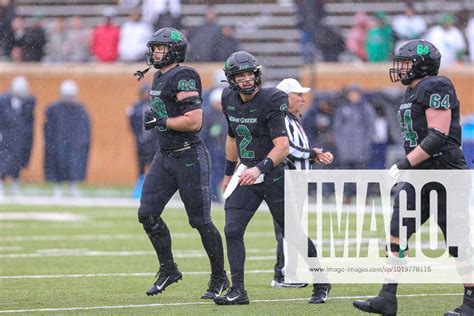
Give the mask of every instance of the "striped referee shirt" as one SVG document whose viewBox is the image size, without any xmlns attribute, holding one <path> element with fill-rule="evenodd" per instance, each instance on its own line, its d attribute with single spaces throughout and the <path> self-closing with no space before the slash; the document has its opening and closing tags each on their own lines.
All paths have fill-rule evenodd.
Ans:
<svg viewBox="0 0 474 316">
<path fill-rule="evenodd" d="M 309 145 L 307 136 L 297 118 L 290 112 L 286 111 L 285 123 L 288 134 L 289 140 L 289 154 L 287 158 L 293 162 L 297 170 L 304 170 L 311 169 L 312 161 L 310 159 L 314 157 L 314 153 L 311 149 Z"/>
</svg>

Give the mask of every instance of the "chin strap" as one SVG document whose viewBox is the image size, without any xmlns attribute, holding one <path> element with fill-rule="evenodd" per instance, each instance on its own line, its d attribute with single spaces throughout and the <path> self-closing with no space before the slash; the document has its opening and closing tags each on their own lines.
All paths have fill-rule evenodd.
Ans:
<svg viewBox="0 0 474 316">
<path fill-rule="evenodd" d="M 132 75 L 137 76 L 137 81 L 139 81 L 143 79 L 146 73 L 150 70 L 151 66 L 151 64 L 149 67 L 141 71 L 139 70 L 137 71 Z"/>
</svg>

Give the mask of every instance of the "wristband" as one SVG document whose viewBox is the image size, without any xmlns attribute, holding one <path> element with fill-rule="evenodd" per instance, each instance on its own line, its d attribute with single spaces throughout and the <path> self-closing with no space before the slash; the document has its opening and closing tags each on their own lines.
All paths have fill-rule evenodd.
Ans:
<svg viewBox="0 0 474 316">
<path fill-rule="evenodd" d="M 405 169 L 410 169 L 411 167 L 411 165 L 408 159 L 406 157 L 402 159 L 396 163 L 398 169 L 402 170 Z"/>
<path fill-rule="evenodd" d="M 267 157 L 266 157 L 255 166 L 264 174 L 269 172 L 274 168 L 274 164 L 271 158 Z"/>
<path fill-rule="evenodd" d="M 236 161 L 231 161 L 226 159 L 225 168 L 225 175 L 228 176 L 232 176 L 234 173 L 237 163 Z"/>
</svg>

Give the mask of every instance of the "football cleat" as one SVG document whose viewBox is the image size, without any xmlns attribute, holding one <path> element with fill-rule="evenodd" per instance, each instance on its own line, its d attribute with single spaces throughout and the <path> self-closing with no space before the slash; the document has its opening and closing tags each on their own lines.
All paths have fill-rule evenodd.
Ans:
<svg viewBox="0 0 474 316">
<path fill-rule="evenodd" d="M 331 284 L 314 284 L 313 294 L 308 303 L 311 304 L 321 304 L 325 303 L 328 297 L 328 295 L 331 289 Z"/>
<path fill-rule="evenodd" d="M 309 284 L 303 283 L 285 283 L 284 281 L 284 277 L 282 276 L 277 276 L 279 277 L 274 277 L 274 278 L 271 282 L 271 286 L 275 288 L 303 288 L 307 286 Z"/>
<path fill-rule="evenodd" d="M 457 308 L 453 311 L 450 311 L 444 314 L 444 316 L 474 316 L 474 309 L 465 304 L 463 304 Z"/>
<path fill-rule="evenodd" d="M 213 299 L 216 305 L 244 305 L 249 304 L 249 300 L 246 292 L 247 291 L 236 288 L 230 287 L 227 292 L 226 295 L 222 296 L 217 296 Z"/>
<path fill-rule="evenodd" d="M 385 316 L 395 316 L 397 313 L 397 297 L 393 294 L 383 290 L 381 290 L 378 296 L 374 298 L 372 298 L 365 300 L 359 300 L 353 301 L 353 306 L 358 309 L 364 312 L 381 314 Z"/>
<path fill-rule="evenodd" d="M 148 296 L 152 296 L 158 294 L 162 292 L 170 285 L 177 282 L 182 279 L 182 273 L 178 270 L 176 264 L 173 269 L 165 269 L 162 265 L 156 275 L 156 280 L 152 286 L 148 289 L 146 293 Z"/>
<path fill-rule="evenodd" d="M 213 299 L 217 296 L 221 296 L 225 290 L 227 290 L 230 285 L 230 284 L 229 280 L 227 276 L 224 271 L 224 274 L 220 276 L 211 275 L 211 278 L 208 284 L 208 288 L 206 293 L 200 298 L 202 299 Z"/>
</svg>

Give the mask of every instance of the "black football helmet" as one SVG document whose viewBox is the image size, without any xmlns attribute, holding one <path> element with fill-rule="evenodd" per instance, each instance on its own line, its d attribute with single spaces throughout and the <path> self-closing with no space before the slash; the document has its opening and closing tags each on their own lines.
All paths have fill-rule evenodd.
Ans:
<svg viewBox="0 0 474 316">
<path fill-rule="evenodd" d="M 400 81 L 405 85 L 409 85 L 413 80 L 422 78 L 426 76 L 436 76 L 440 67 L 441 55 L 438 49 L 431 43 L 424 40 L 415 39 L 407 42 L 400 47 L 393 59 L 393 67 L 389 71 L 390 77 L 392 82 L 396 82 Z M 410 69 L 405 69 L 401 67 L 401 61 L 411 61 L 412 65 Z"/>
<path fill-rule="evenodd" d="M 161 28 L 153 34 L 152 38 L 147 43 L 149 51 L 146 55 L 147 64 L 153 66 L 158 69 L 164 66 L 185 61 L 188 42 L 184 34 L 178 30 L 173 28 Z M 153 46 L 157 45 L 165 45 L 169 48 L 161 60 L 157 61 L 153 59 Z"/>
<path fill-rule="evenodd" d="M 258 86 L 260 86 L 262 81 L 261 76 L 262 76 L 261 67 L 255 57 L 251 54 L 247 52 L 243 51 L 238 51 L 230 55 L 225 64 L 224 68 L 224 72 L 228 81 L 230 88 L 240 93 L 249 95 L 250 94 L 257 90 Z M 255 80 L 254 85 L 250 88 L 246 88 L 244 89 L 240 88 L 234 77 L 237 73 L 249 72 L 249 71 L 253 72 L 255 76 Z"/>
</svg>

